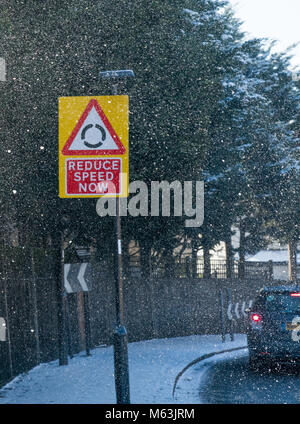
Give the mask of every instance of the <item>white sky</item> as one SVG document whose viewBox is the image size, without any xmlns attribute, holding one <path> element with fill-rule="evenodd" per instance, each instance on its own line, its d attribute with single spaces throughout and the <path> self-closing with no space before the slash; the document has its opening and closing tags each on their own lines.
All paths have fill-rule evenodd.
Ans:
<svg viewBox="0 0 300 424">
<path fill-rule="evenodd" d="M 300 0 L 229 0 L 234 8 L 237 18 L 244 22 L 242 30 L 246 32 L 251 36 L 258 37 L 265 37 L 279 41 L 276 51 L 282 51 L 291 45 L 300 41 Z M 294 49 L 294 57 L 290 63 L 300 69 L 300 42 L 298 47 Z"/>
</svg>

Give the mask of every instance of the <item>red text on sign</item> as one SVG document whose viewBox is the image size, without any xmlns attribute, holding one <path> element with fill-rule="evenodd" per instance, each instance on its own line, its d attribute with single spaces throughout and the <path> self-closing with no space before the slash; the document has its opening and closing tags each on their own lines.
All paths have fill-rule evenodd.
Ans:
<svg viewBox="0 0 300 424">
<path fill-rule="evenodd" d="M 66 160 L 66 176 L 67 194 L 89 195 L 94 194 L 95 196 L 103 194 L 119 194 L 121 189 L 120 178 L 122 170 L 122 159 L 118 158 L 100 158 L 98 159 L 70 159 Z"/>
</svg>

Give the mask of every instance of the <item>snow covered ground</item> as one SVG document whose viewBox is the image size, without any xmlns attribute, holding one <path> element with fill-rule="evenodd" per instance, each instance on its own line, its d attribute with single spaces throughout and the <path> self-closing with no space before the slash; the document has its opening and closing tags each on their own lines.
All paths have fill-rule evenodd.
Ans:
<svg viewBox="0 0 300 424">
<path fill-rule="evenodd" d="M 253 255 L 249 255 L 246 260 L 248 261 L 269 262 L 267 261 L 271 260 L 274 262 L 284 262 L 288 263 L 288 250 L 274 250 L 268 249 L 270 250 L 262 250 L 257 253 Z M 297 256 L 297 263 L 299 263 L 300 261 L 300 253 L 298 253 Z"/>
<path fill-rule="evenodd" d="M 199 365 L 197 371 L 191 367 L 182 375 L 178 381 L 173 399 L 172 392 L 174 383 L 177 375 L 186 365 L 204 354 L 247 345 L 245 335 L 235 335 L 235 340 L 231 342 L 228 335 L 224 344 L 221 340 L 221 336 L 213 335 L 196 335 L 187 337 L 168 339 L 157 339 L 128 344 L 130 387 L 131 404 L 190 404 L 201 403 L 198 393 L 199 385 L 204 382 L 207 366 L 199 373 Z M 82 353 L 69 360 L 69 365 L 58 367 L 58 361 L 41 364 L 30 371 L 17 377 L 0 390 L 0 404 L 116 404 L 114 380 L 113 349 L 110 345 L 109 347 L 100 347 L 92 350 L 92 356 L 88 357 Z M 205 362 L 220 360 L 226 355 L 230 357 L 238 357 L 242 355 L 247 355 L 247 348 L 239 351 L 218 355 L 205 360 Z"/>
</svg>

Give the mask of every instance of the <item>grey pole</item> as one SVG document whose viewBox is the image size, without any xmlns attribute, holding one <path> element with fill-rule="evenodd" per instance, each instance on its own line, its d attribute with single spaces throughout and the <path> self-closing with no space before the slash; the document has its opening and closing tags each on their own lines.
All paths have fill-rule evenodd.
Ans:
<svg viewBox="0 0 300 424">
<path fill-rule="evenodd" d="M 229 329 L 230 337 L 231 341 L 234 341 L 233 327 L 233 323 L 232 320 L 229 320 Z M 229 288 L 227 288 L 227 305 L 228 307 L 229 303 L 232 303 L 232 298 L 231 289 Z"/>
<path fill-rule="evenodd" d="M 64 237 L 63 230 L 61 230 L 61 235 L 56 237 L 55 243 L 56 257 L 56 266 L 57 292 L 57 301 L 58 323 L 58 339 L 59 361 L 59 366 L 68 365 L 68 361 L 66 341 L 65 309 L 64 305 L 66 293 L 64 287 L 64 248 L 63 243 Z"/>
<path fill-rule="evenodd" d="M 69 300 L 68 296 L 66 296 L 65 301 L 65 311 L 66 325 L 66 329 L 68 348 L 68 353 L 71 359 L 73 358 L 73 339 L 72 335 L 70 317 L 69 304 Z"/>
<path fill-rule="evenodd" d="M 12 352 L 11 340 L 10 325 L 9 309 L 8 305 L 7 286 L 7 279 L 5 275 L 4 280 L 4 295 L 6 318 L 6 324 L 7 338 L 8 356 L 9 360 L 10 376 L 13 377 L 14 373 L 13 369 Z"/>
<path fill-rule="evenodd" d="M 84 308 L 84 312 L 85 332 L 85 338 L 86 352 L 87 356 L 91 356 L 90 349 L 92 348 L 91 335 L 90 313 L 89 302 L 89 293 L 85 291 L 83 292 Z"/>
<path fill-rule="evenodd" d="M 114 354 L 115 376 L 116 395 L 118 404 L 130 404 L 129 376 L 128 353 L 128 341 L 127 332 L 124 323 L 124 312 L 123 289 L 122 260 L 122 246 L 120 212 L 120 202 L 119 198 L 116 198 L 116 206 L 115 229 L 116 239 L 115 270 L 115 293 L 116 315 L 116 327 L 114 333 Z"/>
<path fill-rule="evenodd" d="M 223 344 L 225 341 L 225 328 L 224 305 L 224 301 L 223 292 L 221 288 L 219 291 L 220 313 L 221 329 L 221 334 Z"/>
<path fill-rule="evenodd" d="M 41 360 L 40 346 L 39 335 L 39 329 L 38 314 L 37 299 L 36 278 L 35 266 L 34 257 L 34 251 L 35 250 L 31 249 L 31 253 L 32 275 L 32 282 L 31 286 L 32 298 L 33 307 L 34 321 L 34 329 L 36 344 L 36 361 L 37 365 L 40 364 Z"/>
<path fill-rule="evenodd" d="M 116 316 L 116 327 L 114 333 L 114 356 L 115 378 L 116 396 L 118 404 L 130 404 L 129 368 L 128 361 L 128 341 L 127 332 L 124 323 L 124 312 L 123 289 L 122 258 L 122 240 L 121 229 L 120 206 L 120 197 L 116 197 L 116 215 L 114 224 L 115 228 L 115 238 L 116 242 L 115 247 L 116 251 L 115 256 L 114 277 L 115 283 L 115 294 Z M 110 78 L 114 79 L 113 90 L 113 95 L 118 95 L 117 78 L 131 77 L 135 76 L 132 70 L 119 70 L 117 71 L 110 71 L 100 72 L 100 77 L 105 78 Z"/>
</svg>

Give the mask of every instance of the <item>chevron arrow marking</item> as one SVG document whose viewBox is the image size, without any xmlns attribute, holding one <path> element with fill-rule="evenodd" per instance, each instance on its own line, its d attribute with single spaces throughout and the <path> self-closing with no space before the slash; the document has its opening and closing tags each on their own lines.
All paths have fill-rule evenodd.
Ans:
<svg viewBox="0 0 300 424">
<path fill-rule="evenodd" d="M 0 317 L 0 341 L 1 341 L 5 342 L 6 340 L 6 323 L 4 318 L 2 317 Z"/>
<path fill-rule="evenodd" d="M 83 290 L 84 291 L 88 291 L 88 288 L 85 281 L 84 276 L 86 269 L 88 264 L 87 263 L 83 263 L 80 267 L 79 273 L 77 278 L 78 278 L 79 281 Z"/>
<path fill-rule="evenodd" d="M 239 304 L 237 301 L 235 308 L 235 313 L 238 320 L 240 317 L 238 309 L 239 308 Z"/>
<path fill-rule="evenodd" d="M 67 293 L 72 293 L 73 291 L 71 286 L 67 278 L 71 265 L 72 264 L 65 264 L 64 267 L 64 286 Z"/>
<path fill-rule="evenodd" d="M 243 317 L 246 317 L 245 308 L 246 310 L 246 303 L 244 300 L 242 304 L 241 310 Z"/>
<path fill-rule="evenodd" d="M 231 311 L 232 305 L 232 304 L 233 303 L 229 302 L 227 312 L 227 316 L 229 320 L 232 320 L 233 318 Z"/>
</svg>

